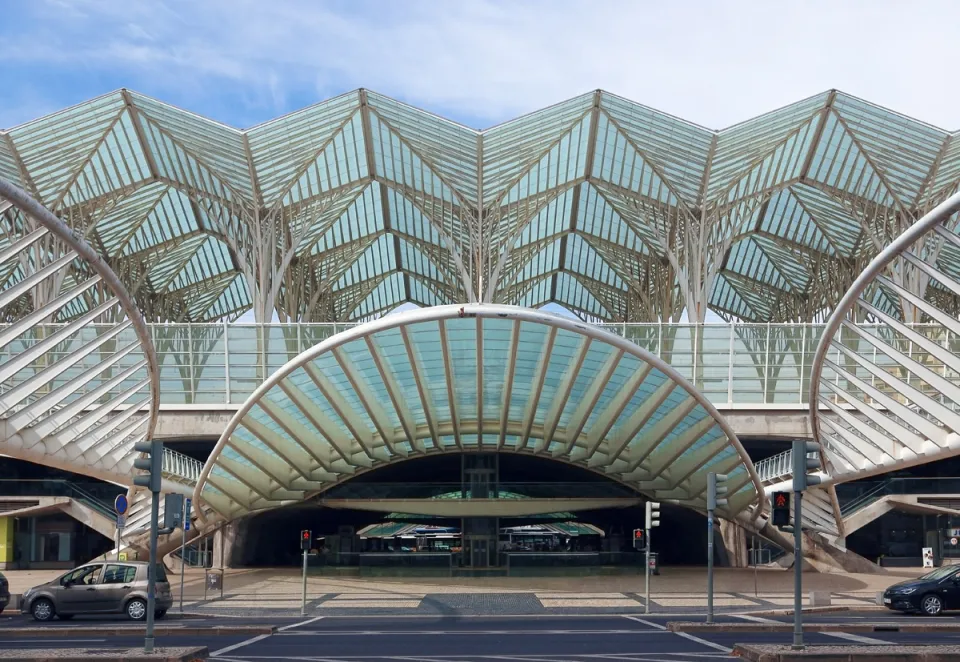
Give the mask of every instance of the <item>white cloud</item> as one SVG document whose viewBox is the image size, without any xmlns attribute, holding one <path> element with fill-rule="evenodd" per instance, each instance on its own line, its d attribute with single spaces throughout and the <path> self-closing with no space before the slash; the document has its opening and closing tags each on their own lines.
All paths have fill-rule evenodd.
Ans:
<svg viewBox="0 0 960 662">
<path fill-rule="evenodd" d="M 0 46 L 0 67 L 6 61 L 129 71 L 134 88 L 159 95 L 186 87 L 200 94 L 214 94 L 226 84 L 246 89 L 251 101 L 280 112 L 292 98 L 321 97 L 364 86 L 442 113 L 491 124 L 598 87 L 713 128 L 720 128 L 833 86 L 948 129 L 960 129 L 957 110 L 960 92 L 948 81 L 959 51 L 951 31 L 960 16 L 960 5 L 950 0 L 862 0 L 774 3 L 764 0 L 673 2 L 618 0 L 485 0 L 325 3 L 308 0 L 174 0 L 133 3 L 122 0 L 76 0 L 63 12 L 63 2 L 48 0 L 38 25 Z"/>
</svg>

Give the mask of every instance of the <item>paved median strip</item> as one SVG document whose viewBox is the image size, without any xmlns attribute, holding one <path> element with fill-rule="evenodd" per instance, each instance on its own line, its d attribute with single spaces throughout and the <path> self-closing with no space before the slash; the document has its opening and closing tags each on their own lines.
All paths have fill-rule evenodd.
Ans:
<svg viewBox="0 0 960 662">
<path fill-rule="evenodd" d="M 78 636 L 145 636 L 145 626 L 135 626 L 103 627 L 102 625 L 94 627 L 28 627 L 20 628 L 12 627 L 0 628 L 0 639 L 40 637 L 51 638 Z M 273 634 L 276 630 L 275 626 L 263 625 L 254 626 L 217 626 L 207 627 L 195 626 L 173 627 L 155 626 L 155 635 L 182 636 L 226 636 L 268 634 Z"/>
<path fill-rule="evenodd" d="M 960 633 L 960 623 L 931 623 L 925 624 L 885 623 L 804 623 L 803 632 L 838 633 L 865 633 L 888 632 L 919 633 Z M 764 622 L 734 623 L 668 622 L 666 628 L 673 632 L 712 632 L 716 633 L 729 632 L 736 633 L 793 632 L 793 623 Z"/>
</svg>

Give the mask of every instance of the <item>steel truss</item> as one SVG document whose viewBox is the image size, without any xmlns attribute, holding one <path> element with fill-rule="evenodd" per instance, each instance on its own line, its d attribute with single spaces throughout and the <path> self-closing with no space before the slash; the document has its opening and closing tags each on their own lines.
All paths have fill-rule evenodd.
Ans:
<svg viewBox="0 0 960 662">
<path fill-rule="evenodd" d="M 232 318 L 251 308 L 257 321 L 340 321 L 373 319 L 406 301 L 425 306 L 467 302 L 505 303 L 534 308 L 555 301 L 587 320 L 624 321 L 703 320 L 709 308 L 731 319 L 766 322 L 822 320 L 879 250 L 956 188 L 960 175 L 960 142 L 952 134 L 832 90 L 720 131 L 708 130 L 599 90 L 480 132 L 365 90 L 352 92 L 241 132 L 123 89 L 0 134 L 0 174 L 17 182 L 97 246 L 150 320 L 196 322 Z"/>
<path fill-rule="evenodd" d="M 960 372 L 960 321 L 960 278 L 954 265 L 960 248 L 960 237 L 957 233 L 957 213 L 960 209 L 960 193 L 955 193 L 895 238 L 867 266 L 830 316 L 814 357 L 809 400 L 814 437 L 822 444 L 824 465 L 827 469 L 826 488 L 840 535 L 844 531 L 832 484 L 855 480 L 960 454 L 960 390 L 955 381 Z M 915 327 L 910 322 L 927 322 Z M 877 325 L 862 325 L 867 320 Z"/>
<path fill-rule="evenodd" d="M 6 357 L 0 365 L 0 450 L 3 454 L 121 484 L 131 484 L 134 442 L 151 438 L 157 419 L 159 393 L 156 359 L 142 315 L 116 275 L 85 240 L 19 188 L 0 179 L 0 311 L 4 323 L 0 330 L 0 349 Z"/>
</svg>

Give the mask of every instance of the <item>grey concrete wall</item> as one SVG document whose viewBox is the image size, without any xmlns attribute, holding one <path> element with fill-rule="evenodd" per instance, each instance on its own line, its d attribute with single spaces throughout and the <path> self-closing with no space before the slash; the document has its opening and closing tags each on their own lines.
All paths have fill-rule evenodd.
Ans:
<svg viewBox="0 0 960 662">
<path fill-rule="evenodd" d="M 812 438 L 808 411 L 804 408 L 795 407 L 751 409 L 745 408 L 725 408 L 721 406 L 717 408 L 724 416 L 738 436 L 745 438 L 781 438 L 785 439 Z M 217 440 L 240 405 L 228 408 L 204 409 L 200 405 L 190 409 L 163 408 L 160 413 L 156 433 L 157 438 L 164 440 L 188 439 L 193 440 L 208 439 Z"/>
</svg>

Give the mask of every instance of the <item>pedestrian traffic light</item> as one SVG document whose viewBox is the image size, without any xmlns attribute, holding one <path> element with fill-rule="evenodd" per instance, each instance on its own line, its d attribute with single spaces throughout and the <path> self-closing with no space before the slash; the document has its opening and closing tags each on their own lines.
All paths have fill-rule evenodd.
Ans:
<svg viewBox="0 0 960 662">
<path fill-rule="evenodd" d="M 644 529 L 633 529 L 633 546 L 635 550 L 641 550 L 646 547 L 645 542 Z"/>
<path fill-rule="evenodd" d="M 773 517 L 772 522 L 774 526 L 789 526 L 790 522 L 790 516 L 791 496 L 789 492 L 773 492 Z"/>
<path fill-rule="evenodd" d="M 163 444 L 160 440 L 136 442 L 133 449 L 148 456 L 134 459 L 134 468 L 147 473 L 134 476 L 133 483 L 137 486 L 148 488 L 151 492 L 159 493 L 161 489 L 162 472 Z"/>
<path fill-rule="evenodd" d="M 800 440 L 794 440 L 792 447 L 793 471 L 793 491 L 803 491 L 808 487 L 818 485 L 822 481 L 819 476 L 807 474 L 810 470 L 821 469 L 820 456 L 820 446 L 817 442 Z M 808 456 L 816 452 L 816 457 Z"/>
<path fill-rule="evenodd" d="M 645 528 L 649 530 L 660 525 L 659 519 L 660 517 L 660 503 L 648 501 L 646 504 L 646 524 Z"/>
<path fill-rule="evenodd" d="M 312 532 L 309 530 L 302 530 L 300 536 L 301 546 L 301 550 L 305 552 L 310 550 L 311 546 L 312 538 Z"/>
<path fill-rule="evenodd" d="M 719 507 L 724 507 L 728 505 L 728 500 L 726 497 L 728 490 L 726 483 L 729 477 L 725 474 L 718 474 L 711 472 L 708 476 L 707 505 L 707 510 L 712 512 Z"/>
</svg>

